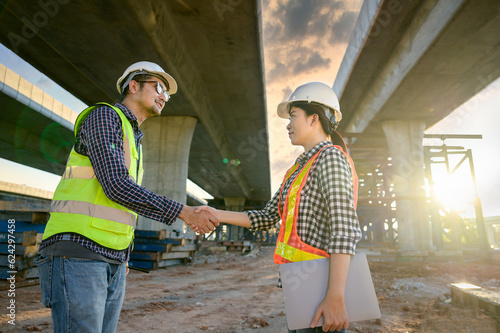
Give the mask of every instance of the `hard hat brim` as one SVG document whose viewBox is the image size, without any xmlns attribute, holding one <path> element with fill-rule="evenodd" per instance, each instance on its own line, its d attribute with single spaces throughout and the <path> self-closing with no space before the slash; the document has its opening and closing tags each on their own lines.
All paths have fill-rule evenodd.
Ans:
<svg viewBox="0 0 500 333">
<path fill-rule="evenodd" d="M 159 72 L 147 71 L 152 74 L 153 74 L 161 79 L 167 83 L 168 83 L 168 85 L 169 89 L 167 90 L 168 94 L 172 95 L 176 93 L 178 89 L 177 83 L 173 77 L 166 73 Z"/>
<path fill-rule="evenodd" d="M 289 117 L 288 108 L 288 104 L 290 104 L 290 102 L 286 101 L 279 104 L 277 109 L 277 113 L 280 118 L 288 119 Z"/>
<path fill-rule="evenodd" d="M 155 76 L 162 80 L 167 86 L 168 84 L 168 89 L 167 91 L 169 95 L 172 95 L 176 93 L 178 89 L 178 86 L 175 80 L 172 76 L 167 73 L 163 72 L 155 71 L 144 69 L 141 70 L 144 71 L 151 75 Z M 118 92 L 121 94 L 122 92 L 121 90 L 124 83 L 124 82 L 127 78 L 132 72 L 128 72 L 130 73 L 124 73 L 119 79 L 116 84 Z"/>
<path fill-rule="evenodd" d="M 297 100 L 287 101 L 283 102 L 278 105 L 277 109 L 277 113 L 279 117 L 285 119 L 289 119 L 289 104 L 297 102 L 300 102 L 311 103 L 311 101 L 304 99 L 295 99 Z M 340 122 L 342 118 L 342 116 L 341 112 L 335 109 L 333 109 L 335 114 L 335 118 L 336 122 Z M 331 107 L 322 103 L 314 102 L 316 104 L 322 105 L 327 107 L 331 109 Z"/>
</svg>

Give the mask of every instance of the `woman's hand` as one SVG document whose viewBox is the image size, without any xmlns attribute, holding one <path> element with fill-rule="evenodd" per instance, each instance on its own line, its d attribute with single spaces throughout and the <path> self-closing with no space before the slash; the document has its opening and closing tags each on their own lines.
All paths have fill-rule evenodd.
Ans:
<svg viewBox="0 0 500 333">
<path fill-rule="evenodd" d="M 211 214 L 219 221 L 221 216 L 220 211 L 212 207 L 205 205 L 201 206 L 196 207 L 194 212 L 196 213 L 196 214 L 204 211 L 209 213 Z M 189 225 L 191 229 L 197 233 L 202 233 L 200 229 L 194 224 L 190 224 L 192 225 Z M 220 225 L 219 224 L 218 222 L 216 226 Z"/>
<path fill-rule="evenodd" d="M 324 320 L 322 327 L 323 332 L 333 331 L 338 330 L 347 329 L 349 325 L 348 318 L 343 297 L 341 296 L 327 295 L 318 307 L 314 316 L 311 325 L 311 329 L 317 326 L 319 320 L 322 315 Z"/>
<path fill-rule="evenodd" d="M 236 212 L 224 210 L 219 210 L 209 206 L 205 205 L 203 206 L 199 206 L 195 208 L 195 213 L 199 213 L 204 212 L 209 213 L 221 223 L 225 223 L 243 227 L 250 228 L 251 226 L 251 222 L 248 216 L 245 212 Z M 196 231 L 193 227 L 192 229 Z"/>
<path fill-rule="evenodd" d="M 198 213 L 202 211 L 207 211 L 220 221 L 221 219 L 221 212 L 218 210 L 212 207 L 205 205 L 200 206 L 196 207 L 195 212 L 196 213 Z"/>
</svg>

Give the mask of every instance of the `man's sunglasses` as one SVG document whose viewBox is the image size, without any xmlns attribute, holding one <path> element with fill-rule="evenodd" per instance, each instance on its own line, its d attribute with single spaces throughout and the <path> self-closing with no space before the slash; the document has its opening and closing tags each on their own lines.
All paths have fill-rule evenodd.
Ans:
<svg viewBox="0 0 500 333">
<path fill-rule="evenodd" d="M 138 82 L 155 83 L 156 83 L 156 90 L 158 94 L 164 94 L 166 99 L 166 103 L 170 98 L 170 96 L 166 88 L 164 89 L 160 83 L 160 82 L 152 80 L 145 80 L 141 81 L 135 80 Z"/>
</svg>

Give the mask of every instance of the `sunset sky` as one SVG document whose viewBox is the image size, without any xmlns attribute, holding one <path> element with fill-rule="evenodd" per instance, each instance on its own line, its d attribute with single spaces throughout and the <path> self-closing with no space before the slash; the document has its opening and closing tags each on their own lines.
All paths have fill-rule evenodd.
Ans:
<svg viewBox="0 0 500 333">
<path fill-rule="evenodd" d="M 277 191 L 286 168 L 291 166 L 303 148 L 290 145 L 286 129 L 287 121 L 276 116 L 277 105 L 286 99 L 296 87 L 306 82 L 319 81 L 332 86 L 341 63 L 352 31 L 362 4 L 362 0 L 327 1 L 305 0 L 263 0 L 263 38 L 265 63 L 268 121 L 271 163 L 271 192 Z M 500 155 L 497 148 L 500 143 L 500 131 L 496 128 L 500 122 L 500 81 L 498 80 L 485 90 L 428 131 L 428 133 L 471 134 L 483 134 L 483 140 L 454 140 L 446 143 L 471 148 L 473 153 L 479 190 L 485 216 L 500 215 L 500 205 L 496 202 L 500 194 Z M 53 82 L 22 63 L 15 55 L 0 44 L 0 62 L 24 77 L 31 77 L 32 83 L 51 94 L 73 109 L 80 111 L 86 106 L 63 91 Z M 17 183 L 53 191 L 59 180 L 59 176 L 18 166 L 13 163 L 0 159 L 0 180 Z M 458 181 L 448 182 L 448 193 L 457 194 L 463 192 Z"/>
<path fill-rule="evenodd" d="M 279 118 L 276 114 L 277 105 L 288 98 L 295 88 L 307 82 L 318 81 L 332 86 L 341 63 L 361 6 L 362 0 L 330 1 L 285 1 L 263 0 L 263 28 L 268 118 L 271 163 L 272 193 L 279 187 L 284 173 L 294 162 L 296 158 L 302 151 L 302 147 L 291 146 L 286 130 L 287 120 Z"/>
<path fill-rule="evenodd" d="M 327 1 L 304 0 L 300 1 L 284 0 L 263 0 L 263 24 L 267 98 L 271 160 L 272 192 L 278 189 L 284 173 L 294 162 L 296 157 L 303 151 L 301 147 L 291 146 L 285 128 L 287 121 L 278 117 L 276 113 L 277 105 L 288 98 L 296 87 L 309 81 L 320 81 L 332 86 L 341 63 L 362 4 L 362 0 Z M 448 140 L 447 145 L 458 145 L 472 150 L 479 193 L 485 217 L 500 215 L 500 204 L 497 199 L 500 195 L 500 154 L 497 149 L 500 144 L 500 132 L 497 127 L 500 122 L 500 80 L 499 79 L 448 116 L 425 133 L 446 134 L 483 134 L 483 140 Z M 441 191 L 448 201 L 462 205 L 464 197 L 469 198 L 465 192 L 470 189 L 469 183 L 470 173 L 456 173 L 459 178 L 446 181 L 446 188 Z M 441 140 L 425 140 L 425 145 L 441 145 Z"/>
</svg>

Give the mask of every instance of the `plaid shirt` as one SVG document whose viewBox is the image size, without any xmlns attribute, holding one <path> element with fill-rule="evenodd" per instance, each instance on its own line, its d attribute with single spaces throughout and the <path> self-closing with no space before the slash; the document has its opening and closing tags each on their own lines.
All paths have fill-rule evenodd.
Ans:
<svg viewBox="0 0 500 333">
<path fill-rule="evenodd" d="M 354 206 L 353 184 L 350 163 L 341 151 L 331 146 L 323 150 L 313 164 L 305 185 L 301 192 L 297 222 L 297 233 L 301 240 L 311 246 L 331 253 L 354 254 L 356 245 L 361 236 L 361 232 L 357 215 Z M 251 221 L 252 230 L 266 230 L 271 228 L 281 219 L 278 210 L 282 212 L 284 203 L 291 184 L 310 158 L 326 145 L 333 145 L 331 141 L 322 141 L 309 151 L 302 154 L 295 160 L 299 167 L 284 184 L 281 200 L 281 206 L 278 207 L 281 187 L 262 211 L 246 211 Z"/>
<path fill-rule="evenodd" d="M 76 137 L 74 149 L 80 154 L 88 156 L 93 167 L 95 174 L 107 197 L 129 209 L 145 217 L 159 221 L 168 225 L 173 224 L 184 206 L 180 203 L 154 193 L 145 188 L 138 185 L 129 177 L 129 172 L 125 163 L 124 151 L 123 132 L 120 118 L 114 110 L 107 106 L 101 106 L 92 111 L 82 124 Z M 93 251 L 106 257 L 124 262 L 128 260 L 130 249 L 118 251 L 103 247 L 96 243 L 80 235 L 73 234 L 67 235 L 58 234 L 44 240 L 40 245 L 40 249 L 61 240 L 71 240 Z M 115 106 L 121 109 L 132 125 L 134 132 L 136 146 L 139 147 L 141 139 L 144 135 L 140 129 L 136 118 L 133 114 L 125 105 L 118 103 Z"/>
</svg>

